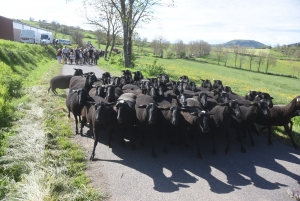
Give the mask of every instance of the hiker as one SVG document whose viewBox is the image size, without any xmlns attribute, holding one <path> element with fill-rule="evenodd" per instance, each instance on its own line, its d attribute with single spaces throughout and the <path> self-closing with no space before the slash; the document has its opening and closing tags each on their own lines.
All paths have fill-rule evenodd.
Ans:
<svg viewBox="0 0 300 201">
<path fill-rule="evenodd" d="M 59 65 L 61 62 L 61 60 L 62 52 L 60 48 L 57 50 L 57 58 Z"/>
</svg>

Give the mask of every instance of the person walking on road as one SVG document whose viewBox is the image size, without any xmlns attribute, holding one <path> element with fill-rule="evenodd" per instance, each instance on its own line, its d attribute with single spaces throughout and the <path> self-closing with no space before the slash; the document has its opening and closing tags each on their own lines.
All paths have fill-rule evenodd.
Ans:
<svg viewBox="0 0 300 201">
<path fill-rule="evenodd" d="M 57 50 L 57 58 L 59 65 L 61 62 L 61 60 L 62 52 L 60 48 Z"/>
<path fill-rule="evenodd" d="M 64 64 L 68 64 L 67 63 L 68 54 L 67 56 L 68 53 L 68 49 L 65 45 L 64 48 L 62 50 L 62 57 L 64 61 Z"/>
</svg>

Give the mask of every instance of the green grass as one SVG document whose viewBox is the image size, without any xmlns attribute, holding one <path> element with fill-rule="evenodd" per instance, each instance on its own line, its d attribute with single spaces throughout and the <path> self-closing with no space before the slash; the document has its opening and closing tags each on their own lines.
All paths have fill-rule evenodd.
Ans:
<svg viewBox="0 0 300 201">
<path fill-rule="evenodd" d="M 1 156 L 0 163 L 0 199 L 9 200 L 21 199 L 22 200 L 100 200 L 106 197 L 89 185 L 89 178 L 85 175 L 86 162 L 83 150 L 77 145 L 71 141 L 73 134 L 67 114 L 65 110 L 65 97 L 54 96 L 46 94 L 50 78 L 59 74 L 61 66 L 57 64 L 55 57 L 55 50 L 52 46 L 45 47 L 0 40 L 1 47 L 3 47 L 0 56 L 1 61 L 0 66 L 2 71 L 5 75 L 0 81 L 0 90 L 3 86 L 4 91 L 0 92 L 0 103 L 2 98 L 7 109 L 7 123 L 0 127 L 0 152 Z M 19 89 L 10 90 L 15 84 L 6 85 L 7 82 L 1 82 L 8 74 L 19 80 L 21 84 Z M 20 57 L 16 60 L 8 56 L 12 52 L 16 52 Z M 3 117 L 3 109 L 0 113 Z"/>
</svg>

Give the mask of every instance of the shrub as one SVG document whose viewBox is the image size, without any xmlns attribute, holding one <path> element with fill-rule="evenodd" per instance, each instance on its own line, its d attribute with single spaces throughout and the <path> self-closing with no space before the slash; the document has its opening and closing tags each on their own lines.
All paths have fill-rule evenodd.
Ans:
<svg viewBox="0 0 300 201">
<path fill-rule="evenodd" d="M 121 54 L 117 54 L 114 52 L 112 52 L 112 54 L 109 60 L 109 63 L 115 65 L 122 67 L 124 66 L 124 62 Z"/>
<path fill-rule="evenodd" d="M 140 66 L 139 69 L 140 70 L 144 72 L 150 76 L 156 76 L 161 73 L 166 73 L 165 67 L 164 69 L 162 65 L 157 63 L 157 60 L 154 60 L 152 64 L 145 64 L 144 66 Z"/>
<path fill-rule="evenodd" d="M 173 59 L 175 56 L 173 52 L 172 51 L 168 51 L 166 55 L 166 58 L 169 59 Z"/>
</svg>

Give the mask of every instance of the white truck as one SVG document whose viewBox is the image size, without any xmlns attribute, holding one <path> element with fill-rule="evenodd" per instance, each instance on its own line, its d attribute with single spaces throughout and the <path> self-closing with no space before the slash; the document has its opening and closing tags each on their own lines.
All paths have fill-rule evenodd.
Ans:
<svg viewBox="0 0 300 201">
<path fill-rule="evenodd" d="M 53 37 L 51 32 L 44 32 L 46 33 L 41 33 L 41 44 L 51 44 L 53 41 Z"/>
<path fill-rule="evenodd" d="M 40 44 L 41 38 L 41 34 L 36 30 L 21 30 L 20 39 L 21 37 L 21 42 L 26 43 L 36 44 Z"/>
</svg>

